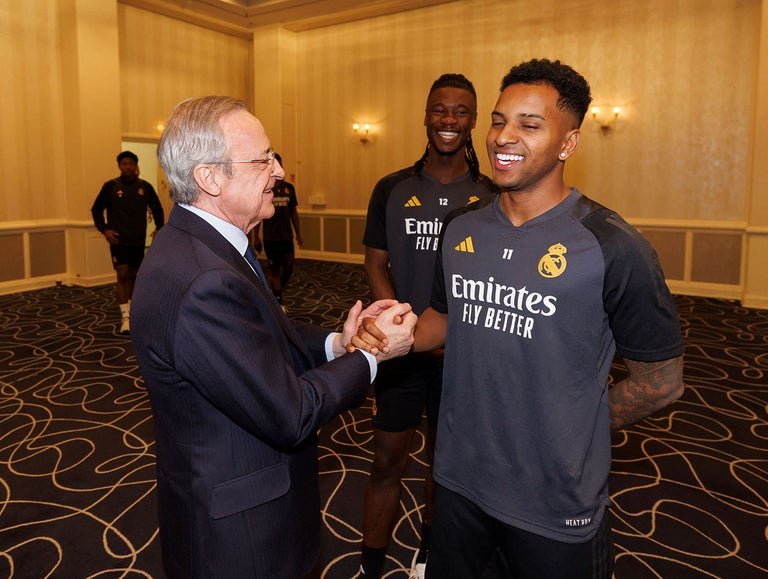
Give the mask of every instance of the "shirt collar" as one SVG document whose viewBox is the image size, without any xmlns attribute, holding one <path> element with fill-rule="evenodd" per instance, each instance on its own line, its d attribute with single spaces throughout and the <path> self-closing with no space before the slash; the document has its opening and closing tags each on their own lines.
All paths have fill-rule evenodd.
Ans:
<svg viewBox="0 0 768 579">
<path fill-rule="evenodd" d="M 240 255 L 244 255 L 249 243 L 247 236 L 242 230 L 230 223 L 196 206 L 185 204 L 178 204 L 183 208 L 188 210 L 202 218 L 212 226 L 238 251 Z"/>
</svg>

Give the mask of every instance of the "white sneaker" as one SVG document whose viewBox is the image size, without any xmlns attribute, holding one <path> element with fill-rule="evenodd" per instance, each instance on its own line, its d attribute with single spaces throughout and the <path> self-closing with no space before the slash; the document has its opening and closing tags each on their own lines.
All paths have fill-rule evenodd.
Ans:
<svg viewBox="0 0 768 579">
<path fill-rule="evenodd" d="M 120 333 L 123 334 L 130 334 L 130 329 L 129 318 L 125 316 L 122 320 L 120 327 Z"/>
<path fill-rule="evenodd" d="M 413 558 L 411 568 L 408 579 L 425 579 L 426 567 L 426 563 L 415 563 L 418 556 L 418 549 Z"/>
</svg>

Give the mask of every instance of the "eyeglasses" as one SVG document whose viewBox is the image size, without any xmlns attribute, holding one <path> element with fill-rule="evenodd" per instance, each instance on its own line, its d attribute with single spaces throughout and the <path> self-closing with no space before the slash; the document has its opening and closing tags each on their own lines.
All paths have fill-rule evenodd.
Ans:
<svg viewBox="0 0 768 579">
<path fill-rule="evenodd" d="M 240 164 L 259 165 L 265 168 L 270 168 L 274 165 L 275 157 L 275 152 L 270 150 L 265 158 L 261 159 L 248 160 L 238 161 L 229 161 L 211 162 L 208 164 Z"/>
</svg>

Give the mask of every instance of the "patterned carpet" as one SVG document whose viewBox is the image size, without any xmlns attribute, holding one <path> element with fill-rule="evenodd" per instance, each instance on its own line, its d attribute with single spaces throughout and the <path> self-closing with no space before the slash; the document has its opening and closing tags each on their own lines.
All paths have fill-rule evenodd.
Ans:
<svg viewBox="0 0 768 579">
<path fill-rule="evenodd" d="M 59 287 L 0 297 L 0 578 L 162 577 L 155 515 L 153 432 L 149 403 L 128 339 L 114 333 L 118 315 L 112 286 L 93 288 Z M 748 578 L 768 575 L 768 312 L 740 308 L 736 302 L 679 296 L 677 300 L 686 338 L 686 394 L 666 412 L 616 434 L 611 484 L 617 556 L 615 578 Z M 371 460 L 370 399 L 360 408 L 339 417 L 321 430 L 321 489 L 324 500 L 324 578 L 348 579 L 357 573 L 363 491 Z M 365 297 L 366 285 L 361 266 L 300 260 L 284 301 L 292 316 L 336 328 L 354 297 Z M 403 488 L 402 507 L 386 567 L 389 579 L 405 579 L 416 544 L 424 464 L 423 438 L 417 439 Z M 614 380 L 622 375 L 623 368 L 615 366 Z"/>
</svg>

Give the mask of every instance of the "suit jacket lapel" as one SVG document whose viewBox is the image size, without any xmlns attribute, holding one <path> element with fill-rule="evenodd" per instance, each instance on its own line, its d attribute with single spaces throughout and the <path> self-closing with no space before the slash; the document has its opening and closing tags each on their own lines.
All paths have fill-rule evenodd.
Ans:
<svg viewBox="0 0 768 579">
<path fill-rule="evenodd" d="M 190 211 L 175 205 L 167 222 L 197 238 L 228 263 L 250 279 L 270 309 L 273 315 L 279 322 L 286 335 L 308 361 L 310 368 L 315 366 L 313 357 L 307 349 L 292 323 L 280 307 L 270 290 L 262 281 L 247 262 L 227 240 L 207 222 Z"/>
</svg>

